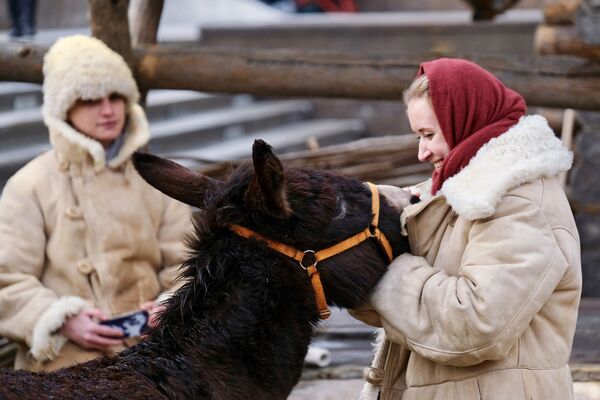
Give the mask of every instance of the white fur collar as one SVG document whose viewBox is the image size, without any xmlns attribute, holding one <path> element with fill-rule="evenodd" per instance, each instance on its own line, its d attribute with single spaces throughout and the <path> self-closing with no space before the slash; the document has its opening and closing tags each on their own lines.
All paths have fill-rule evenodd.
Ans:
<svg viewBox="0 0 600 400">
<path fill-rule="evenodd" d="M 497 138 L 491 140 L 481 148 L 466 167 L 457 174 L 444 182 L 440 192 L 445 196 L 448 203 L 459 216 L 472 220 L 489 217 L 494 213 L 498 203 L 507 192 L 521 185 L 543 177 L 554 176 L 571 168 L 573 155 L 554 134 L 543 116 L 535 115 L 522 117 L 519 122 Z"/>
<path fill-rule="evenodd" d="M 55 117 L 44 115 L 44 121 L 50 130 L 50 140 L 54 147 L 61 157 L 71 162 L 80 163 L 89 155 L 93 161 L 94 168 L 96 172 L 102 171 L 106 166 L 106 154 L 104 148 L 99 142 L 84 135 L 75 129 L 66 122 Z M 138 104 L 132 104 L 129 109 L 128 114 L 128 122 L 125 141 L 122 147 L 117 155 L 109 161 L 109 168 L 116 168 L 129 158 L 133 152 L 148 143 L 150 136 L 148 123 L 144 112 Z"/>
</svg>

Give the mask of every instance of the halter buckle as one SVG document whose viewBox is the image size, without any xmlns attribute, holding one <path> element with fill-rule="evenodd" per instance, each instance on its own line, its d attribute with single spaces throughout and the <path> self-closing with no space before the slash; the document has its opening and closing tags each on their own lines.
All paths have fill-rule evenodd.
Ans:
<svg viewBox="0 0 600 400">
<path fill-rule="evenodd" d="M 312 250 L 305 250 L 304 253 L 303 251 L 304 255 L 303 257 L 299 262 L 300 267 L 304 269 L 305 270 L 310 266 L 316 266 L 317 262 L 316 256 L 316 252 Z M 306 266 L 305 263 L 304 264 L 305 259 L 308 254 L 312 254 L 312 262 L 309 262 Z"/>
</svg>

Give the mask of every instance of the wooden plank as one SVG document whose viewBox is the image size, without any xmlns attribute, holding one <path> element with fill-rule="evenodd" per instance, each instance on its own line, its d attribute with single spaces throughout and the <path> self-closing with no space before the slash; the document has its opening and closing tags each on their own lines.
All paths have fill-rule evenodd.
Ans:
<svg viewBox="0 0 600 400">
<path fill-rule="evenodd" d="M 432 169 L 430 163 L 420 163 L 417 159 L 418 142 L 413 135 L 389 136 L 367 138 L 344 144 L 325 147 L 320 149 L 281 154 L 280 158 L 287 166 L 306 167 L 334 170 L 341 174 L 378 183 L 396 181 L 403 177 L 411 177 L 404 179 L 415 183 L 414 177 L 426 177 L 431 175 Z M 224 162 L 205 165 L 196 168 L 197 171 L 212 177 L 221 178 L 226 175 L 236 166 L 246 160 L 234 160 L 229 162 Z"/>
</svg>

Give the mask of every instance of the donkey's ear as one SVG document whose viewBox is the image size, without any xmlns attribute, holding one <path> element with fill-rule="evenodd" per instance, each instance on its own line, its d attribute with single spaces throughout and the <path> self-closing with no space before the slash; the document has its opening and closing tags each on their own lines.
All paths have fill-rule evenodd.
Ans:
<svg viewBox="0 0 600 400">
<path fill-rule="evenodd" d="M 201 174 L 192 171 L 172 161 L 153 155 L 139 152 L 135 152 L 132 157 L 135 168 L 143 179 L 152 186 L 170 197 L 192 206 L 203 208 L 203 203 L 206 193 L 216 188 L 219 182 Z"/>
<path fill-rule="evenodd" d="M 286 190 L 286 184 L 283 166 L 280 161 L 274 154 L 270 145 L 262 140 L 258 139 L 253 143 L 252 155 L 255 174 L 246 192 L 246 200 L 251 207 L 260 207 L 267 213 L 277 218 L 284 218 L 289 216 L 291 212 L 287 199 Z"/>
</svg>

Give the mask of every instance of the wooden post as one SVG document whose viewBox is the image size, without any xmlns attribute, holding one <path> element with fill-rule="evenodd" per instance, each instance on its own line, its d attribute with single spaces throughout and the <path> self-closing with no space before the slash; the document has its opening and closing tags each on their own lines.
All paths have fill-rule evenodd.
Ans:
<svg viewBox="0 0 600 400">
<path fill-rule="evenodd" d="M 133 54 L 129 30 L 128 15 L 129 0 L 88 0 L 90 25 L 93 36 L 101 40 L 123 57 L 134 72 L 134 65 Z"/>
<path fill-rule="evenodd" d="M 129 20 L 132 45 L 135 46 L 139 44 L 153 44 L 157 43 L 157 34 L 164 4 L 164 0 L 131 0 L 129 8 Z"/>
<path fill-rule="evenodd" d="M 132 45 L 145 44 L 157 44 L 157 34 L 164 3 L 164 0 L 131 0 L 128 13 Z M 140 92 L 140 99 L 139 103 L 144 107 L 149 87 L 142 86 L 138 79 L 138 84 Z"/>
<path fill-rule="evenodd" d="M 561 135 L 561 139 L 566 148 L 571 150 L 576 122 L 576 114 L 574 110 L 567 108 L 564 112 L 562 124 Z M 567 183 L 567 170 L 559 174 L 559 180 L 564 189 Z"/>
</svg>

